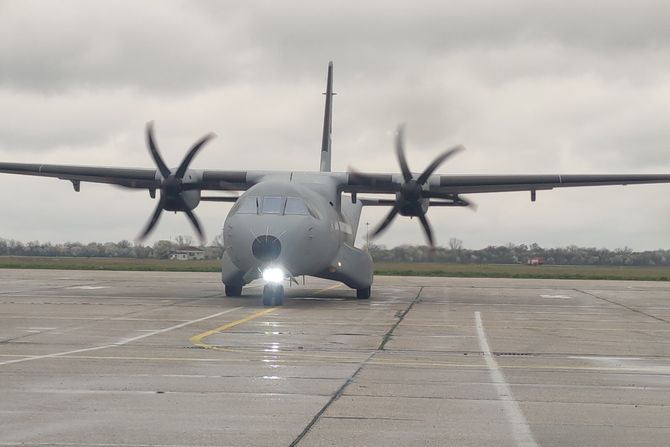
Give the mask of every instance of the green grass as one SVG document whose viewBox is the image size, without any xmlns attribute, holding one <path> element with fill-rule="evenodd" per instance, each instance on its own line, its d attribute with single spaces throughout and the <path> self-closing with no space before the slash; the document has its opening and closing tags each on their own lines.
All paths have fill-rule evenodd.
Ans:
<svg viewBox="0 0 670 447">
<path fill-rule="evenodd" d="M 606 266 L 571 266 L 545 265 L 539 266 L 495 264 L 444 264 L 422 263 L 379 263 L 375 265 L 375 275 L 402 276 L 472 277 L 513 278 L 562 279 L 613 280 L 633 280 L 670 281 L 670 267 Z"/>
<path fill-rule="evenodd" d="M 55 257 L 35 257 L 12 256 L 8 257 L 0 257 L 0 268 L 21 269 L 51 269 L 74 270 L 99 270 L 122 271 L 167 271 L 200 272 L 220 272 L 221 268 L 220 260 L 177 261 L 152 259 L 114 258 Z"/>
<path fill-rule="evenodd" d="M 586 266 L 553 266 L 501 265 L 491 264 L 483 265 L 461 264 L 417 263 L 377 263 L 375 267 L 375 274 L 387 276 L 477 277 L 509 278 L 574 279 L 603 280 L 631 280 L 670 281 L 670 267 Z M 220 260 L 177 261 L 149 259 L 111 258 L 0 257 L 0 268 L 27 269 L 96 270 L 125 271 L 170 271 L 193 272 L 220 272 Z"/>
</svg>

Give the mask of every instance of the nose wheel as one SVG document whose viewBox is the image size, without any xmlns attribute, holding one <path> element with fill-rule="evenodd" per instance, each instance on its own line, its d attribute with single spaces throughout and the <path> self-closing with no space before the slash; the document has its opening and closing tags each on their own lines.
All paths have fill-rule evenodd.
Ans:
<svg viewBox="0 0 670 447">
<path fill-rule="evenodd" d="M 284 301 L 284 289 L 283 285 L 279 284 L 265 284 L 263 291 L 263 305 L 268 307 L 273 306 L 278 306 L 283 305 Z"/>
</svg>

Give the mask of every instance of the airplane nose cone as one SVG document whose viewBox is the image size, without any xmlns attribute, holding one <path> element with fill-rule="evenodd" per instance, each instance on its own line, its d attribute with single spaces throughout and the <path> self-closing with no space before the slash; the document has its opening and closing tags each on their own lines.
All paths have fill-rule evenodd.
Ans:
<svg viewBox="0 0 670 447">
<path fill-rule="evenodd" d="M 259 260 L 265 262 L 269 262 L 277 259 L 281 252 L 281 243 L 275 236 L 269 235 L 264 235 L 256 238 L 252 243 L 252 254 Z"/>
</svg>

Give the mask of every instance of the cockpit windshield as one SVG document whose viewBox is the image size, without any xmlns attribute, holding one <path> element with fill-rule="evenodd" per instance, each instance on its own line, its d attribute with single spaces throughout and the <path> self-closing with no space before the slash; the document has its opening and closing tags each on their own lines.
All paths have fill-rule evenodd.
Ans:
<svg viewBox="0 0 670 447">
<path fill-rule="evenodd" d="M 284 203 L 284 198 L 282 197 L 265 196 L 263 199 L 262 214 L 282 214 L 283 207 Z"/>
<path fill-rule="evenodd" d="M 245 197 L 237 202 L 238 206 L 236 212 L 240 214 L 258 214 L 259 204 L 259 197 Z"/>
<path fill-rule="evenodd" d="M 302 198 L 288 197 L 286 201 L 285 210 L 285 215 L 308 215 L 309 213 L 306 204 Z"/>
<path fill-rule="evenodd" d="M 253 196 L 250 196 L 239 199 L 233 212 L 240 214 L 264 214 L 287 215 L 311 215 L 316 217 L 302 198 L 294 197 L 266 196 L 262 197 Z"/>
</svg>

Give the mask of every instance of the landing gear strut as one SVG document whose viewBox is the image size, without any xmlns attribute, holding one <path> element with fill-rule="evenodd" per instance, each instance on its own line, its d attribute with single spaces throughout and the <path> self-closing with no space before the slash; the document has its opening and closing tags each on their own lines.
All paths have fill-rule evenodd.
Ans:
<svg viewBox="0 0 670 447">
<path fill-rule="evenodd" d="M 278 306 L 283 305 L 284 299 L 284 289 L 283 285 L 279 284 L 265 284 L 263 291 L 263 306 Z"/>
</svg>

